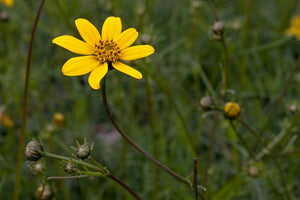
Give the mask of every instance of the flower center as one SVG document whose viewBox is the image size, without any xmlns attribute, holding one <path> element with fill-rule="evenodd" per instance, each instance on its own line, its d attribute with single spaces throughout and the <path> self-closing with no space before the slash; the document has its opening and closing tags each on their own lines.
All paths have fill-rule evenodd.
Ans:
<svg viewBox="0 0 300 200">
<path fill-rule="evenodd" d="M 116 62 L 120 57 L 120 49 L 117 45 L 113 40 L 100 40 L 98 44 L 95 44 L 95 50 L 93 55 L 94 55 L 97 57 L 101 64 L 105 62 L 111 63 L 112 62 Z"/>
</svg>

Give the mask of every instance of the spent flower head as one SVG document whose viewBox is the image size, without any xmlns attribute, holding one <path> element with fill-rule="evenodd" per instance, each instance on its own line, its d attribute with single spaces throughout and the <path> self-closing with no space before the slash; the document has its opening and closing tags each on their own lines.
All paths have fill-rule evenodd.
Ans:
<svg viewBox="0 0 300 200">
<path fill-rule="evenodd" d="M 89 157 L 93 149 L 93 142 L 90 146 L 87 142 L 85 137 L 84 139 L 84 143 L 82 144 L 81 144 L 77 141 L 76 140 L 77 148 L 73 147 L 72 148 L 76 151 L 76 155 L 79 159 L 83 160 Z"/>
<path fill-rule="evenodd" d="M 142 75 L 139 71 L 119 61 L 121 60 L 128 61 L 134 60 L 148 56 L 154 53 L 154 48 L 149 45 L 137 45 L 130 47 L 138 37 L 138 32 L 133 28 L 129 28 L 122 32 L 121 18 L 111 16 L 106 19 L 102 27 L 101 35 L 94 25 L 87 20 L 82 18 L 75 20 L 76 27 L 84 41 L 79 40 L 74 37 L 69 35 L 65 35 L 55 38 L 52 42 L 72 52 L 84 55 L 84 56 L 75 57 L 68 60 L 63 66 L 62 71 L 64 75 L 71 76 L 78 76 L 90 73 L 88 81 L 92 89 L 100 89 L 100 81 L 106 74 L 109 68 L 111 67 L 137 79 L 141 79 Z"/>
<path fill-rule="evenodd" d="M 295 36 L 299 41 L 300 39 L 300 15 L 296 15 L 298 16 L 293 17 L 291 21 L 291 24 L 290 28 L 286 30 L 286 34 L 293 36 Z"/>
</svg>

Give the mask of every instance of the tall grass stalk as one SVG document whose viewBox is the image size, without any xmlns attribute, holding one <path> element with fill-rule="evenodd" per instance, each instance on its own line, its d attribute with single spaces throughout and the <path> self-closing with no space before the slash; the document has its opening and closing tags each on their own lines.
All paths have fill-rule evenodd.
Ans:
<svg viewBox="0 0 300 200">
<path fill-rule="evenodd" d="M 13 196 L 13 200 L 17 200 L 18 199 L 20 184 L 21 174 L 21 170 L 23 159 L 24 142 L 26 126 L 27 113 L 28 101 L 28 89 L 30 74 L 31 58 L 34 39 L 35 34 L 37 26 L 40 16 L 45 0 L 41 0 L 40 3 L 34 22 L 31 34 L 28 50 L 27 59 L 26 70 L 24 88 L 23 100 L 22 119 L 18 149 L 16 171 L 14 189 Z"/>
</svg>

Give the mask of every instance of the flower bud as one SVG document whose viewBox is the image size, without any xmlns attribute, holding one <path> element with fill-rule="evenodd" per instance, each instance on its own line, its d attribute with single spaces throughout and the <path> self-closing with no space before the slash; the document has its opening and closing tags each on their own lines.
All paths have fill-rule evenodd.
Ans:
<svg viewBox="0 0 300 200">
<path fill-rule="evenodd" d="M 200 105 L 202 109 L 206 111 L 211 110 L 213 105 L 214 105 L 212 100 L 210 96 L 205 96 L 201 98 L 200 101 Z"/>
<path fill-rule="evenodd" d="M 27 160 L 31 161 L 35 161 L 39 160 L 42 156 L 39 152 L 39 151 L 43 151 L 43 147 L 40 143 L 35 140 L 31 140 L 33 141 L 30 141 L 27 145 L 25 149 L 25 156 Z"/>
<path fill-rule="evenodd" d="M 240 113 L 240 108 L 239 104 L 238 104 L 234 102 L 230 102 L 226 103 L 223 109 L 224 115 L 226 118 L 232 120 L 238 117 Z"/>
<path fill-rule="evenodd" d="M 65 123 L 65 118 L 63 114 L 61 113 L 56 113 L 53 115 L 53 119 L 52 120 L 54 125 L 59 126 L 63 126 Z"/>
<path fill-rule="evenodd" d="M 51 199 L 51 198 L 53 195 L 53 193 L 50 186 L 48 185 L 41 185 L 37 190 L 36 195 L 37 199 L 40 200 L 47 200 Z"/>
</svg>

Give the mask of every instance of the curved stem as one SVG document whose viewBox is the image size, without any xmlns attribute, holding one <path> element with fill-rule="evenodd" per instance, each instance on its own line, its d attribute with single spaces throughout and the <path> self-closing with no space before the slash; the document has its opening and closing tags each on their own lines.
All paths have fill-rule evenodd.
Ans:
<svg viewBox="0 0 300 200">
<path fill-rule="evenodd" d="M 177 174 L 150 155 L 147 153 L 140 147 L 130 138 L 127 135 L 124 131 L 122 131 L 114 119 L 108 105 L 106 94 L 106 75 L 101 82 L 102 84 L 102 95 L 104 106 L 110 120 L 116 129 L 123 138 L 133 147 L 142 154 L 148 159 L 158 166 L 160 168 L 178 180 L 192 188 L 192 187 L 191 183 L 184 178 Z"/>
<path fill-rule="evenodd" d="M 213 12 L 215 16 L 216 20 L 216 21 L 220 21 L 220 19 L 217 12 L 215 7 L 211 0 L 207 0 L 208 3 L 211 8 L 211 9 Z"/>
<path fill-rule="evenodd" d="M 134 196 L 136 199 L 141 200 L 141 198 L 127 185 L 120 179 L 111 174 L 110 173 L 107 177 L 113 180 L 119 184 Z"/>
<path fill-rule="evenodd" d="M 21 169 L 23 157 L 24 142 L 26 125 L 27 113 L 28 90 L 30 70 L 31 58 L 34 38 L 38 22 L 42 8 L 44 4 L 45 0 L 41 0 L 40 3 L 35 19 L 32 30 L 31 35 L 30 41 L 28 49 L 27 62 L 26 68 L 25 83 L 24 88 L 23 103 L 22 120 L 20 132 L 20 137 L 19 141 L 17 159 L 16 172 L 14 189 L 13 196 L 13 200 L 14 200 L 18 199 L 20 183 L 21 173 Z"/>
</svg>

